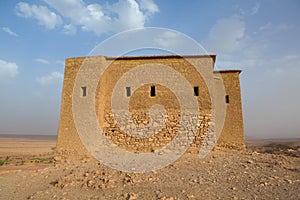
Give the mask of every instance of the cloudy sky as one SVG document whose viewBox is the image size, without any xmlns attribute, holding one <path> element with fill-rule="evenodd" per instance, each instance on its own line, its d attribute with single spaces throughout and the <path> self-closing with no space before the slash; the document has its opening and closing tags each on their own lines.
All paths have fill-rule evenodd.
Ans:
<svg viewBox="0 0 300 200">
<path fill-rule="evenodd" d="M 242 69 L 241 79 L 243 103 L 243 109 L 246 137 L 252 138 L 300 137 L 300 94 L 299 90 L 300 82 L 300 1 L 296 0 L 250 0 L 227 0 L 211 1 L 193 0 L 189 1 L 130 0 L 97 1 L 91 0 L 34 0 L 30 1 L 2 0 L 0 4 L 0 93 L 1 97 L 0 110 L 0 133 L 7 134 L 57 134 L 65 58 L 88 55 L 95 46 L 113 35 L 129 29 L 148 27 L 156 27 L 172 29 L 187 35 L 202 45 L 209 52 L 217 55 L 216 68 L 221 69 Z M 178 41 L 175 34 L 166 31 L 156 40 L 163 48 Z"/>
</svg>

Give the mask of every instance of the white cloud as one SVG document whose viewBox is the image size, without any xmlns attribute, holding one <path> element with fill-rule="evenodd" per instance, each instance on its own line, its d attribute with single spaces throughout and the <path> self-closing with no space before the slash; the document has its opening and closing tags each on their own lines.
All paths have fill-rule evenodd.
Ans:
<svg viewBox="0 0 300 200">
<path fill-rule="evenodd" d="M 125 30 L 137 28 L 143 28 L 148 18 L 153 14 L 159 11 L 158 6 L 151 0 L 120 0 L 112 4 L 106 3 L 102 5 L 96 3 L 92 4 L 88 4 L 81 0 L 44 0 L 47 4 L 58 12 L 64 19 L 66 23 L 63 28 L 63 32 L 68 35 L 75 35 L 78 27 L 85 31 L 90 31 L 94 32 L 98 35 L 108 32 L 119 32 Z M 54 12 L 50 11 L 46 6 L 31 5 L 27 3 L 21 2 L 16 5 L 16 12 L 18 16 L 29 18 L 33 18 L 37 20 L 39 24 L 44 26 L 48 29 L 52 29 L 63 23 L 62 18 Z"/>
<path fill-rule="evenodd" d="M 296 58 L 292 60 L 297 55 L 295 51 L 294 54 L 286 55 L 273 50 L 277 48 L 284 48 L 284 45 L 288 45 L 285 40 L 279 41 L 277 36 L 294 27 L 289 24 L 277 24 L 275 25 L 269 22 L 264 24 L 257 28 L 257 30 L 251 33 L 246 32 L 246 24 L 242 18 L 237 16 L 231 16 L 231 17 L 218 20 L 214 26 L 212 27 L 206 40 L 203 42 L 205 47 L 210 52 L 218 54 L 217 66 L 219 68 L 240 68 L 245 69 L 254 68 L 267 69 L 276 72 L 278 74 L 284 70 L 281 68 L 287 68 L 287 64 L 281 62 L 297 64 Z M 291 59 L 287 60 L 287 58 Z"/>
<path fill-rule="evenodd" d="M 262 64 L 262 65 L 266 66 L 268 74 L 269 72 L 271 76 L 272 75 L 282 75 L 284 74 L 291 77 L 293 76 L 298 77 L 294 79 L 298 81 L 300 80 L 300 67 L 299 69 L 300 63 L 300 56 L 291 54 L 293 55 L 287 55 L 269 60 L 264 60 Z"/>
<path fill-rule="evenodd" d="M 208 38 L 204 43 L 209 52 L 216 52 L 221 54 L 228 53 L 232 52 L 239 48 L 242 44 L 242 40 L 245 36 L 245 30 L 246 28 L 245 23 L 240 17 L 236 16 L 231 16 L 231 17 L 218 20 L 211 30 L 210 30 Z"/>
<path fill-rule="evenodd" d="M 157 5 L 151 0 L 138 0 L 138 1 L 140 5 L 141 9 L 145 10 L 151 13 L 159 12 L 159 9 Z"/>
<path fill-rule="evenodd" d="M 260 3 L 256 2 L 252 7 L 248 6 L 247 8 L 242 8 L 241 6 L 237 4 L 233 6 L 233 9 L 239 13 L 241 15 L 253 15 L 257 14 L 260 8 Z M 243 7 L 245 7 L 244 5 Z"/>
<path fill-rule="evenodd" d="M 257 2 L 250 10 L 250 14 L 253 15 L 257 14 L 259 10 L 260 6 L 261 5 Z"/>
<path fill-rule="evenodd" d="M 39 77 L 36 79 L 38 83 L 39 82 L 42 85 L 47 85 L 58 84 L 62 83 L 63 79 L 63 74 L 59 72 L 52 72 L 50 75 Z"/>
<path fill-rule="evenodd" d="M 11 78 L 15 77 L 18 73 L 18 65 L 16 63 L 10 62 L 5 61 L 0 59 L 0 79 L 5 78 Z"/>
<path fill-rule="evenodd" d="M 76 25 L 75 27 L 73 24 L 67 24 L 69 25 L 64 25 L 64 33 L 68 35 L 75 35 L 77 31 Z"/>
<path fill-rule="evenodd" d="M 105 5 L 95 4 L 87 4 L 81 0 L 63 0 L 59 1 L 53 0 L 44 0 L 47 4 L 55 9 L 65 18 L 71 22 L 69 24 L 64 26 L 65 34 L 75 34 L 77 26 L 86 31 L 90 31 L 94 32 L 99 35 L 106 32 L 117 32 L 129 29 L 136 28 L 140 28 L 144 27 L 144 25 L 150 13 L 158 12 L 158 8 L 153 1 L 146 2 L 142 0 L 140 4 L 134 0 L 120 0 L 113 4 L 106 3 Z"/>
<path fill-rule="evenodd" d="M 40 58 L 36 58 L 38 59 L 35 59 L 35 61 L 43 64 L 50 64 L 50 62 L 48 60 Z"/>
<path fill-rule="evenodd" d="M 268 30 L 272 28 L 272 23 L 270 22 L 267 23 L 259 27 L 259 31 L 261 31 Z"/>
<path fill-rule="evenodd" d="M 170 31 L 166 31 L 164 32 L 156 38 L 155 37 L 154 42 L 161 46 L 163 48 L 164 48 L 168 49 L 172 47 L 177 46 L 178 42 L 180 42 L 179 38 L 179 34 L 175 32 Z"/>
<path fill-rule="evenodd" d="M 285 31 L 290 29 L 294 27 L 293 26 L 292 24 L 281 23 L 283 24 L 274 25 L 270 22 L 267 23 L 263 25 L 259 28 L 259 31 L 269 32 L 272 33 L 280 31 Z"/>
<path fill-rule="evenodd" d="M 50 11 L 47 7 L 44 6 L 30 5 L 27 3 L 21 2 L 17 4 L 16 8 L 16 12 L 18 16 L 26 18 L 33 18 L 37 20 L 40 25 L 44 26 L 48 29 L 53 29 L 57 26 L 61 24 L 62 24 L 62 20 L 60 16 L 55 13 Z"/>
<path fill-rule="evenodd" d="M 2 27 L 2 30 L 12 36 L 18 37 L 18 34 L 12 31 L 10 28 L 6 27 Z"/>
<path fill-rule="evenodd" d="M 116 3 L 111 6 L 111 12 L 118 15 L 118 18 L 114 21 L 113 18 L 109 18 L 111 19 L 112 31 L 121 31 L 123 30 L 136 28 L 140 28 L 144 27 L 145 22 L 146 18 L 143 12 L 141 11 L 137 2 L 133 0 L 122 1 L 120 0 L 120 1 Z"/>
</svg>

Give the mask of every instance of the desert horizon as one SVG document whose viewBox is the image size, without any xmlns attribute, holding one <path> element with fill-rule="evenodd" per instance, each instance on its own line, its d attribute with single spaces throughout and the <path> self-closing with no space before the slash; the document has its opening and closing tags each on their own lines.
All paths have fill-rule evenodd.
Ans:
<svg viewBox="0 0 300 200">
<path fill-rule="evenodd" d="M 7 199 L 71 199 L 75 198 L 80 199 L 120 199 L 125 200 L 132 199 L 158 199 L 162 200 L 187 199 L 220 199 L 239 199 L 243 198 L 250 199 L 267 199 L 271 198 L 286 199 L 299 199 L 300 177 L 300 139 L 295 139 L 246 141 L 246 150 L 240 151 L 232 149 L 216 148 L 204 158 L 200 159 L 195 154 L 187 153 L 173 163 L 159 170 L 145 173 L 126 173 L 108 167 L 92 158 L 85 158 L 69 159 L 63 154 L 56 153 L 56 135 L 10 135 L 0 134 L 0 188 L 2 198 Z"/>
</svg>

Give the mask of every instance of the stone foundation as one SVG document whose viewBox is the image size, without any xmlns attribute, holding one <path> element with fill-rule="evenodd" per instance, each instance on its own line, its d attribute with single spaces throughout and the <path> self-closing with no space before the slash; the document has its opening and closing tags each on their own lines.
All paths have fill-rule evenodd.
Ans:
<svg viewBox="0 0 300 200">
<path fill-rule="evenodd" d="M 164 114 L 156 115 L 151 127 L 147 126 L 150 120 L 149 115 L 144 112 L 138 111 L 131 114 L 131 119 L 128 123 L 127 117 L 121 117 L 123 114 L 118 115 L 110 113 L 105 113 L 105 120 L 103 128 L 106 138 L 124 150 L 135 152 L 152 152 L 162 148 L 168 144 L 178 134 L 182 134 L 184 138 L 181 139 L 192 141 L 190 147 L 200 147 L 208 133 L 212 134 L 208 138 L 208 142 L 214 142 L 213 130 L 214 124 L 211 114 L 205 114 L 198 116 L 193 116 L 191 117 L 193 121 L 189 121 L 185 123 L 183 129 L 180 128 L 181 115 L 179 111 L 162 115 Z M 194 135 L 192 127 L 196 123 L 198 131 Z M 151 132 L 155 133 L 151 135 L 144 135 Z M 118 120 L 124 123 L 124 124 L 117 123 Z M 163 122 L 163 126 L 161 128 L 159 124 Z M 134 134 L 131 133 L 134 128 Z M 182 116 L 183 118 L 188 116 Z"/>
</svg>

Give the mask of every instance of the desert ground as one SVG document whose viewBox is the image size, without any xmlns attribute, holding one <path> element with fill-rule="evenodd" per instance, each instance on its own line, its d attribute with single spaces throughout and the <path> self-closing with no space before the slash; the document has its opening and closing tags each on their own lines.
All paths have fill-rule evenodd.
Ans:
<svg viewBox="0 0 300 200">
<path fill-rule="evenodd" d="M 67 159 L 63 155 L 55 153 L 56 136 L 22 136 L 0 135 L 0 199 L 124 199 L 128 200 L 139 199 L 159 199 L 163 200 L 180 199 L 300 199 L 300 139 L 278 140 L 267 140 L 247 141 L 247 150 L 240 151 L 216 147 L 205 159 L 199 159 L 197 155 L 187 153 L 175 162 L 160 170 L 139 174 L 116 171 L 91 158 Z"/>
</svg>

